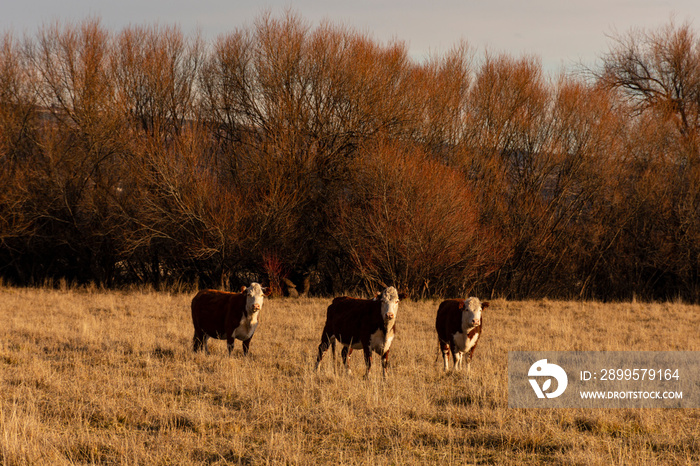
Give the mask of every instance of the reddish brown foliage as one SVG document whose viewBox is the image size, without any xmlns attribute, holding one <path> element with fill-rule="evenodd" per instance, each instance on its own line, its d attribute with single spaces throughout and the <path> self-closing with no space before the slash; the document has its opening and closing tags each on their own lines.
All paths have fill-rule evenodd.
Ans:
<svg viewBox="0 0 700 466">
<path fill-rule="evenodd" d="M 480 295 L 626 298 L 631 296 L 700 299 L 700 163 L 698 148 L 700 78 L 696 33 L 687 25 L 617 37 L 600 73 L 588 80 L 567 75 L 555 80 L 545 76 L 537 58 L 488 55 L 477 63 L 466 44 L 421 63 L 411 61 L 404 43 L 383 44 L 348 28 L 326 24 L 314 28 L 292 13 L 279 18 L 263 14 L 252 27 L 222 36 L 208 50 L 198 38 L 187 38 L 175 27 L 130 27 L 113 34 L 96 21 L 45 27 L 23 43 L 5 34 L 0 50 L 0 276 L 16 283 L 35 283 L 57 278 L 104 283 L 196 281 L 209 286 L 236 286 L 254 279 L 311 284 L 317 293 L 377 288 L 383 282 L 412 290 L 414 295 L 463 294 L 473 289 Z"/>
</svg>

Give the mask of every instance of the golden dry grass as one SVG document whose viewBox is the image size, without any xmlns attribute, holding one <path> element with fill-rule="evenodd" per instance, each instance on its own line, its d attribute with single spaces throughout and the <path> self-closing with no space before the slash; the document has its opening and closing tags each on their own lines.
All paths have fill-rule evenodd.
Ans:
<svg viewBox="0 0 700 466">
<path fill-rule="evenodd" d="M 226 357 L 225 342 L 212 341 L 210 355 L 191 353 L 190 294 L 171 294 L 142 291 L 118 292 L 83 289 L 47 290 L 0 287 L 0 464 L 314 464 L 325 463 L 356 464 L 697 464 L 700 460 L 700 410 L 516 410 L 507 407 L 507 351 L 516 350 L 700 350 L 700 307 L 680 304 L 611 304 L 543 301 L 529 302 L 494 301 L 484 314 L 484 336 L 477 349 L 471 375 L 441 373 L 433 325 L 437 302 L 402 302 L 398 317 L 399 334 L 392 351 L 390 378 L 384 383 L 376 356 L 372 375 L 364 381 L 361 355 L 353 355 L 354 375 L 334 374 L 329 353 L 317 375 L 312 370 L 328 299 L 269 299 L 265 304 L 249 358 L 243 358 L 239 341 L 233 358 Z"/>
</svg>

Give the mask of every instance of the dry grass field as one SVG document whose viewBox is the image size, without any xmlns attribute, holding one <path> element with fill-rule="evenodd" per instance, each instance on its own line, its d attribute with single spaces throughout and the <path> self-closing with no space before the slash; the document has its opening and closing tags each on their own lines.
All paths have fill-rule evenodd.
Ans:
<svg viewBox="0 0 700 466">
<path fill-rule="evenodd" d="M 700 410 L 515 410 L 507 406 L 507 351 L 516 350 L 700 350 L 700 307 L 673 303 L 627 303 L 611 304 L 543 301 L 515 302 L 496 300 L 484 312 L 484 336 L 476 351 L 471 376 L 441 372 L 433 325 L 437 302 L 402 302 L 398 316 L 398 335 L 392 350 L 390 379 L 383 381 L 377 356 L 371 376 L 365 380 L 361 354 L 352 355 L 353 375 L 334 374 L 329 353 L 324 359 L 318 375 L 312 369 L 328 299 L 269 299 L 265 304 L 249 358 L 243 358 L 239 341 L 233 358 L 228 358 L 224 341 L 212 341 L 212 355 L 191 353 L 192 332 L 189 305 L 192 293 L 172 294 L 147 291 L 118 292 L 89 289 L 19 289 L 0 286 L 0 465 L 42 464 L 435 464 L 698 464 L 700 460 Z"/>
</svg>

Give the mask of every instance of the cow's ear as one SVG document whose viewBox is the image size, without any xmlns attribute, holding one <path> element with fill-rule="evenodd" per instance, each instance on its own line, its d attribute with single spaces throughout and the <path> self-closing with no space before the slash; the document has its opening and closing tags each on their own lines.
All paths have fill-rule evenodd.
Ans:
<svg viewBox="0 0 700 466">
<path fill-rule="evenodd" d="M 463 300 L 460 300 L 458 303 L 458 308 L 459 310 L 463 310 L 465 308 L 465 304 Z"/>
<path fill-rule="evenodd" d="M 489 302 L 482 302 L 481 305 L 482 309 L 483 309 L 489 306 Z"/>
<path fill-rule="evenodd" d="M 241 286 L 240 293 L 241 291 L 241 293 L 246 291 L 247 287 L 245 286 Z"/>
<path fill-rule="evenodd" d="M 271 287 L 266 287 L 262 289 L 262 290 L 265 296 L 267 296 L 271 295 L 272 291 L 273 291 Z"/>
<path fill-rule="evenodd" d="M 398 297 L 400 301 L 405 299 L 409 297 L 408 296 L 406 293 L 400 293 L 398 296 Z"/>
</svg>

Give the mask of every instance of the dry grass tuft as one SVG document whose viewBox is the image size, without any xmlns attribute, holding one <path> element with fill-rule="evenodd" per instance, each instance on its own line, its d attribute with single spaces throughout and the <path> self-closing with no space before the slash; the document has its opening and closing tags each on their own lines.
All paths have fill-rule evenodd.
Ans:
<svg viewBox="0 0 700 466">
<path fill-rule="evenodd" d="M 363 359 L 356 354 L 352 360 L 354 375 L 334 374 L 330 354 L 325 357 L 318 375 L 312 370 L 328 299 L 267 300 L 249 357 L 243 359 L 239 342 L 233 357 L 228 359 L 224 342 L 212 342 L 212 355 L 191 353 L 190 295 L 147 292 L 114 292 L 91 289 L 16 289 L 0 287 L 0 433 L 0 464 L 254 464 L 265 463 L 418 464 L 422 463 L 511 464 L 695 464 L 700 461 L 700 413 L 696 410 L 517 410 L 507 408 L 507 351 L 517 350 L 699 350 L 700 307 L 680 304 L 611 304 L 539 301 L 535 302 L 494 301 L 484 315 L 484 334 L 476 353 L 471 377 L 440 371 L 433 325 L 437 302 L 405 302 L 400 306 L 398 338 L 392 351 L 390 379 L 382 381 L 377 360 L 369 380 L 363 380 Z"/>
</svg>

